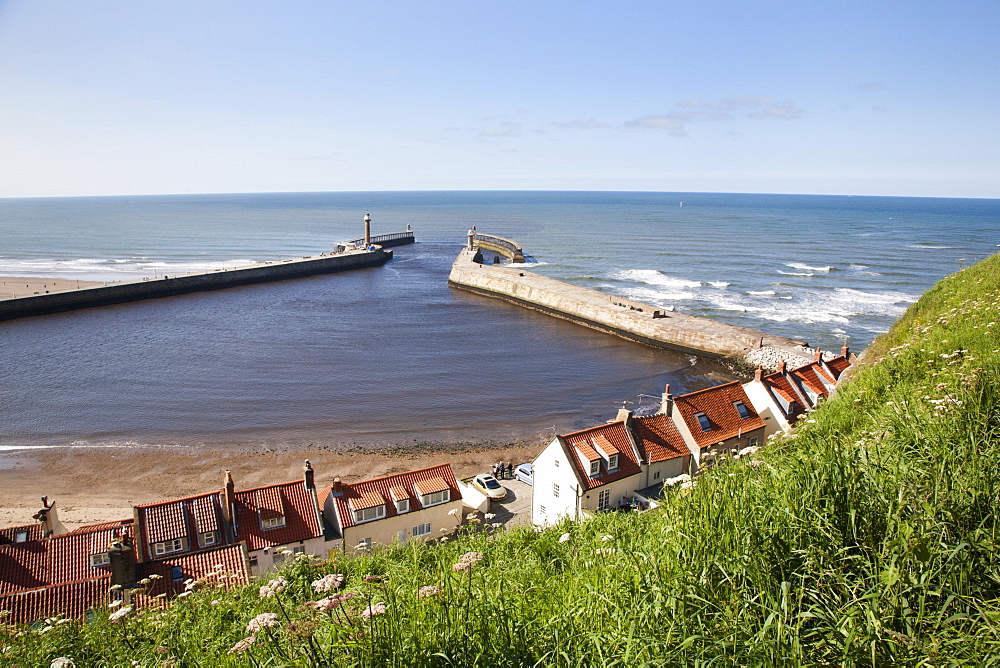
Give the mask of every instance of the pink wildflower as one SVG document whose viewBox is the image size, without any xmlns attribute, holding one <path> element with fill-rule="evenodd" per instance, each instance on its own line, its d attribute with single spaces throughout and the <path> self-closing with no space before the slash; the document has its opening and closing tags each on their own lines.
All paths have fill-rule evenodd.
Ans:
<svg viewBox="0 0 1000 668">
<path fill-rule="evenodd" d="M 245 632 L 252 634 L 255 634 L 264 628 L 279 626 L 278 613 L 261 613 L 249 622 Z"/>
<path fill-rule="evenodd" d="M 364 581 L 369 583 L 380 582 L 384 579 L 384 576 L 378 575 L 369 575 L 364 577 Z"/>
<path fill-rule="evenodd" d="M 472 551 L 464 554 L 459 557 L 459 561 L 465 563 L 474 564 L 482 560 L 485 556 L 481 553 Z"/>
<path fill-rule="evenodd" d="M 315 591 L 319 593 L 325 593 L 334 590 L 339 589 L 343 584 L 345 577 L 343 574 L 329 574 L 318 580 L 312 582 L 312 586 Z"/>
<path fill-rule="evenodd" d="M 256 637 L 252 636 L 243 639 L 236 643 L 228 652 L 228 654 L 241 654 L 249 650 L 256 640 Z"/>
<path fill-rule="evenodd" d="M 369 606 L 361 613 L 361 617 L 366 620 L 385 613 L 386 611 L 386 605 L 383 601 Z"/>
<path fill-rule="evenodd" d="M 452 570 L 456 572 L 460 572 L 471 571 L 472 567 L 472 564 L 465 562 L 459 562 L 452 565 Z"/>
<path fill-rule="evenodd" d="M 420 588 L 417 594 L 418 598 L 425 598 L 429 597 L 434 596 L 440 593 L 439 587 L 431 585 Z"/>
<path fill-rule="evenodd" d="M 284 576 L 280 576 L 268 582 L 268 584 L 260 587 L 259 591 L 261 598 L 268 598 L 273 597 L 278 593 L 282 592 L 288 585 L 288 580 Z"/>
<path fill-rule="evenodd" d="M 320 612 L 328 612 L 336 608 L 346 599 L 340 595 L 334 595 L 334 596 L 321 599 L 320 600 L 307 602 L 305 605 L 314 609 Z"/>
</svg>

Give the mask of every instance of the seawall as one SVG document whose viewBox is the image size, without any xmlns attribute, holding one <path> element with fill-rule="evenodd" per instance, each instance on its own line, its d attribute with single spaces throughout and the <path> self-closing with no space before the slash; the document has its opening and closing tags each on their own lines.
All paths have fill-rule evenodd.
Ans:
<svg viewBox="0 0 1000 668">
<path fill-rule="evenodd" d="M 476 261 L 477 250 L 463 249 L 454 263 L 449 278 L 449 286 L 500 299 L 645 344 L 710 357 L 730 357 L 754 364 L 762 351 L 772 352 L 786 359 L 811 359 L 805 342 L 698 317 L 669 311 L 643 303 L 628 300 L 574 285 L 508 266 L 482 264 Z"/>
<path fill-rule="evenodd" d="M 374 250 L 353 249 L 331 254 L 267 262 L 242 267 L 112 284 L 53 293 L 0 300 L 0 320 L 5 320 L 188 293 L 221 289 L 242 285 L 283 280 L 381 265 L 391 259 L 393 252 L 376 246 Z"/>
</svg>

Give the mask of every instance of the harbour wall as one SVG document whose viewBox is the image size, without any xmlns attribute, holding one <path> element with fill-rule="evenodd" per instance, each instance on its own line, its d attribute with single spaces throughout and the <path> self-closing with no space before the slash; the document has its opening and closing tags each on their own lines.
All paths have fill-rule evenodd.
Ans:
<svg viewBox="0 0 1000 668">
<path fill-rule="evenodd" d="M 483 295 L 497 298 L 644 344 L 710 357 L 728 357 L 751 363 L 765 349 L 784 359 L 812 359 L 805 342 L 703 318 L 669 311 L 646 304 L 628 300 L 570 284 L 509 266 L 482 264 L 478 250 L 465 248 L 458 256 L 449 274 L 449 285 Z"/>
<path fill-rule="evenodd" d="M 392 258 L 393 251 L 376 246 L 374 250 L 353 249 L 331 254 L 267 262 L 243 267 L 118 283 L 46 294 L 0 300 L 0 320 L 5 320 L 195 292 L 222 289 L 242 285 L 277 281 L 380 265 Z"/>
</svg>

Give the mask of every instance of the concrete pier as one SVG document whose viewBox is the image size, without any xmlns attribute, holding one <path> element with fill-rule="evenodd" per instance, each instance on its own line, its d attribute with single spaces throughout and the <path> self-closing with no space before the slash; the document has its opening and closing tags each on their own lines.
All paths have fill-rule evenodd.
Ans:
<svg viewBox="0 0 1000 668">
<path fill-rule="evenodd" d="M 270 261 L 242 267 L 117 283 L 53 293 L 0 300 L 0 320 L 45 314 L 194 292 L 214 290 L 255 283 L 269 282 L 381 265 L 392 258 L 393 252 L 376 245 L 374 250 L 360 249 L 345 249 L 338 252 L 309 257 Z"/>
<path fill-rule="evenodd" d="M 774 349 L 787 359 L 811 359 L 805 342 L 689 315 L 669 311 L 643 303 L 631 301 L 535 274 L 512 266 L 481 264 L 482 257 L 477 248 L 464 248 L 454 263 L 448 281 L 450 286 L 500 299 L 645 344 L 710 357 L 727 357 L 749 362 L 764 348 Z"/>
</svg>

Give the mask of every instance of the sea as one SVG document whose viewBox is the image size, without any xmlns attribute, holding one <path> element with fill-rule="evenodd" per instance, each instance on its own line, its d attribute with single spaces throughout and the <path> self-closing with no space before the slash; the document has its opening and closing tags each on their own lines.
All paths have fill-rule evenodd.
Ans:
<svg viewBox="0 0 1000 668">
<path fill-rule="evenodd" d="M 364 214 L 370 211 L 374 235 L 413 229 L 418 243 L 396 248 L 394 259 L 383 267 L 0 322 L 0 447 L 207 445 L 218 447 L 404 447 L 532 442 L 602 423 L 623 407 L 645 413 L 655 408 L 666 383 L 675 395 L 739 377 L 724 363 L 648 347 L 448 286 L 447 275 L 471 227 L 519 241 L 528 257 L 529 271 L 673 310 L 806 340 L 814 347 L 860 352 L 940 278 L 997 252 L 1000 241 L 1000 200 L 695 193 L 691 192 L 374 192 L 0 199 L 0 275 L 119 281 L 316 254 L 362 234 Z"/>
</svg>

